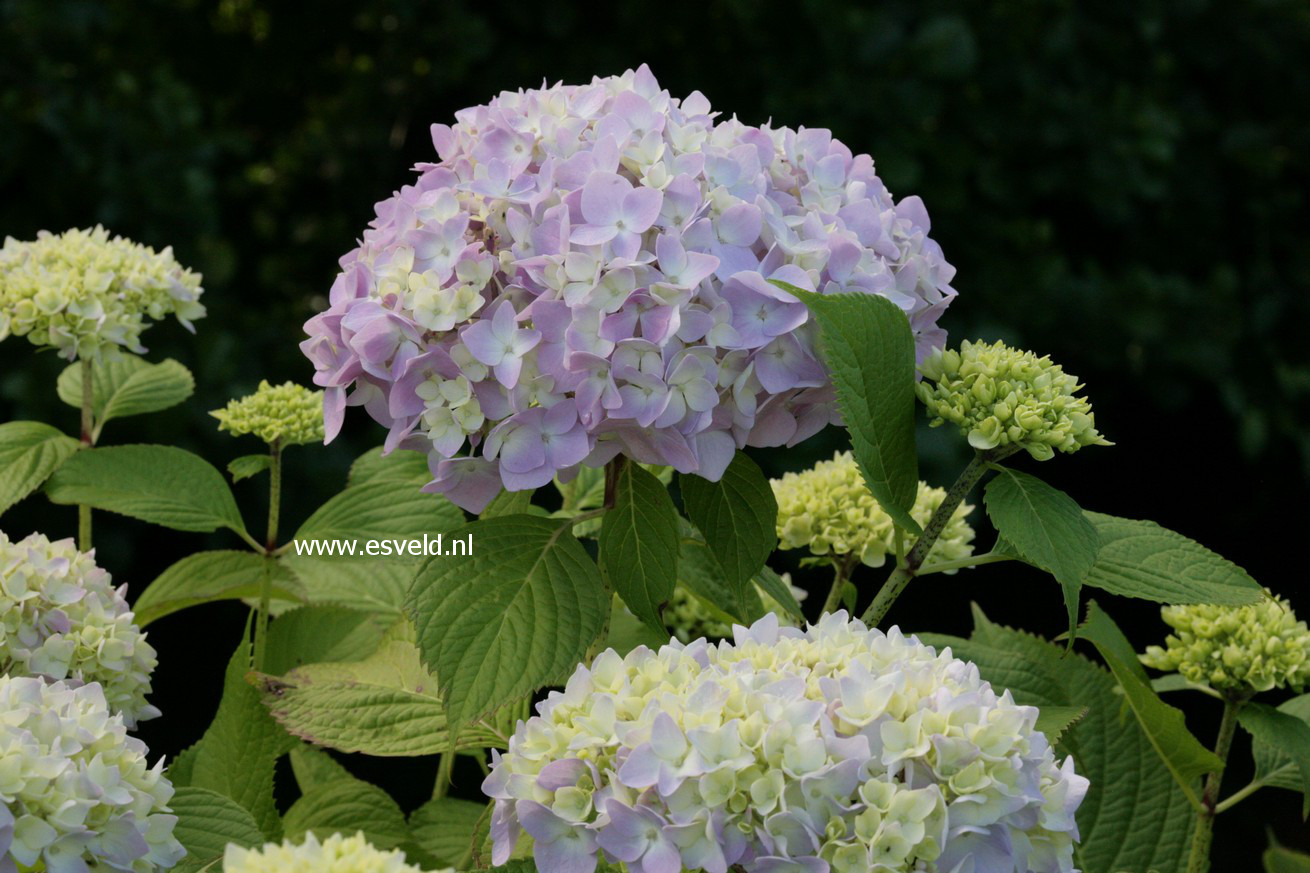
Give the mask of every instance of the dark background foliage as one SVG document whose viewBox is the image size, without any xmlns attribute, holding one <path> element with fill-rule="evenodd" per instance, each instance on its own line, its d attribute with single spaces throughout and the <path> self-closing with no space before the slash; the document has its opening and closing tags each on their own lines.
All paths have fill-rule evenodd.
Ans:
<svg viewBox="0 0 1310 873">
<path fill-rule="evenodd" d="M 614 73 L 646 61 L 674 96 L 702 89 L 717 108 L 752 122 L 828 127 L 857 151 L 870 151 L 893 192 L 923 196 L 962 293 L 944 321 L 954 338 L 1004 338 L 1052 355 L 1087 381 L 1102 431 L 1120 444 L 1043 464 L 1039 472 L 1092 508 L 1159 520 L 1222 551 L 1310 614 L 1294 552 L 1306 518 L 1301 503 L 1310 474 L 1310 357 L 1305 350 L 1310 280 L 1308 209 L 1310 8 L 1300 0 L 998 0 L 994 3 L 706 0 L 684 10 L 673 4 L 539 3 L 531 7 L 409 0 L 282 4 L 257 0 L 0 0 L 0 233 L 18 237 L 96 223 L 156 247 L 172 244 L 181 261 L 204 273 L 209 314 L 193 339 L 171 324 L 146 334 L 154 358 L 175 355 L 198 374 L 196 400 L 162 415 L 110 424 L 105 440 L 177 442 L 221 464 L 258 446 L 233 443 L 205 413 L 267 378 L 307 380 L 311 370 L 296 348 L 303 320 L 323 305 L 336 263 L 372 216 L 372 205 L 408 180 L 412 163 L 433 157 L 427 126 L 505 89 Z M 166 619 L 150 631 L 162 657 L 154 695 L 167 714 L 142 732 L 154 750 L 171 755 L 197 738 L 212 713 L 223 664 L 243 624 L 239 607 L 211 607 Z M 891 617 L 908 628 L 967 633 L 971 599 L 996 619 L 1050 635 L 1061 630 L 1058 588 L 1037 574 L 1003 564 L 913 586 Z M 172 560 L 197 547 L 234 547 L 230 538 L 168 533 L 101 514 L 96 533 L 101 562 L 138 591 Z M 51 388 L 63 362 L 16 339 L 0 344 L 0 419 L 37 418 L 74 428 L 76 412 L 60 405 Z M 380 430 L 354 414 L 339 442 L 289 453 L 287 531 L 341 484 L 350 458 L 380 441 Z M 1284 842 L 1308 844 L 1291 795 L 1268 792 L 1220 819 L 1217 869 L 1249 869 L 1270 825 Z M 5 517 L 9 534 L 74 532 L 73 513 L 31 498 Z M 959 439 L 924 429 L 925 476 L 944 485 L 964 461 Z M 350 763 L 415 806 L 431 788 L 410 766 Z M 770 473 L 801 468 L 840 446 L 832 432 L 793 450 L 755 453 Z M 1140 646 L 1164 636 L 1155 608 L 1140 602 L 1107 602 Z M 1193 727 L 1208 743 L 1218 714 L 1201 701 L 1190 708 Z M 259 485 L 236 486 L 253 519 L 265 511 Z M 459 793 L 474 796 L 476 773 L 461 773 Z M 1250 772 L 1238 763 L 1232 786 Z"/>
</svg>

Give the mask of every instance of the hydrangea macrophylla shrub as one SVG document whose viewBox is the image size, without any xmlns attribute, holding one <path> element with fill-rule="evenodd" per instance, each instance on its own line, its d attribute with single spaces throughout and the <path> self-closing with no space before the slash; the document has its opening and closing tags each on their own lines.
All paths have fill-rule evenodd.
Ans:
<svg viewBox="0 0 1310 873">
<path fill-rule="evenodd" d="M 824 461 L 805 471 L 785 474 L 771 483 L 778 505 L 777 531 L 780 549 L 803 548 L 818 556 L 856 556 L 866 566 L 881 567 L 895 550 L 895 530 L 892 518 L 879 504 L 870 492 L 850 451 L 837 453 L 831 461 Z M 971 556 L 975 533 L 966 520 L 974 506 L 962 503 L 953 512 L 929 553 L 933 561 L 952 561 Z M 930 486 L 920 481 L 916 503 L 910 510 L 911 516 L 922 525 L 926 524 L 946 497 L 945 489 Z"/>
<path fill-rule="evenodd" d="M 1161 611 L 1163 619 L 1175 631 L 1167 637 L 1164 647 L 1150 646 L 1140 658 L 1145 665 L 1162 671 L 1176 671 L 1189 681 L 1209 686 L 1220 692 L 1248 696 L 1252 693 L 1287 687 L 1300 693 L 1310 682 L 1310 631 L 1304 621 L 1299 621 L 1285 599 L 1270 594 L 1270 598 L 1248 606 L 1194 605 L 1165 606 Z"/>
<path fill-rule="evenodd" d="M 398 850 L 383 851 L 370 844 L 361 832 L 348 838 L 337 832 L 320 841 L 311 831 L 298 843 L 287 840 L 280 843 L 270 843 L 260 848 L 243 848 L 233 844 L 227 846 L 223 860 L 222 873 L 422 873 L 420 868 L 406 863 L 404 853 Z M 455 873 L 452 869 L 432 873 Z"/>
<path fill-rule="evenodd" d="M 110 574 L 95 564 L 93 552 L 79 552 L 71 538 L 53 542 L 39 532 L 15 542 L 0 530 L 0 672 L 9 676 L 34 676 L 50 681 L 67 680 L 70 686 L 99 682 L 110 710 L 120 715 L 127 728 L 161 713 L 144 700 L 151 688 L 150 677 L 157 663 L 156 652 L 140 630 L 125 599 L 126 585 L 114 589 Z"/>
<path fill-rule="evenodd" d="M 828 375 L 818 361 L 806 306 L 768 281 L 773 278 L 810 291 L 884 294 L 908 313 L 922 357 L 945 338 L 936 321 L 954 296 L 951 267 L 930 237 L 928 215 L 916 196 L 894 202 L 867 155 L 855 155 L 826 130 L 775 128 L 719 118 L 701 93 L 673 99 L 644 67 L 588 84 L 509 92 L 431 128 L 439 161 L 419 164 L 417 181 L 383 202 L 358 248 L 343 257 L 327 311 L 309 320 L 303 349 L 316 365 L 315 383 L 324 387 L 328 439 L 337 434 L 346 405 L 361 405 L 389 430 L 386 446 L 426 449 L 435 478 L 429 487 L 478 512 L 500 488 L 531 490 L 583 462 L 597 467 L 618 453 L 717 480 L 739 446 L 794 445 L 837 418 Z"/>
<path fill-rule="evenodd" d="M 174 788 L 162 773 L 162 760 L 147 768 L 145 744 L 127 734 L 122 717 L 109 711 L 99 683 L 74 687 L 65 682 L 47 683 L 38 678 L 0 676 L 0 839 L 0 870 L 44 870 L 50 873 L 72 873 L 89 869 L 143 872 L 173 867 L 186 853 L 172 835 L 176 817 L 167 812 Z"/>
<path fill-rule="evenodd" d="M 35 346 L 55 348 L 64 359 L 91 358 L 123 348 L 139 354 L 145 351 L 139 336 L 148 327 L 145 318 L 157 320 L 171 314 L 190 331 L 192 321 L 205 316 L 199 275 L 177 264 L 170 247 L 158 252 L 97 227 L 87 230 L 73 229 L 58 235 L 42 231 L 36 240 L 23 242 L 7 237 L 0 249 L 0 341 L 9 335 L 26 336 Z"/>
<path fill-rule="evenodd" d="M 543 873 L 591 871 L 601 856 L 643 873 L 675 873 L 683 869 L 722 873 L 734 863 L 748 871 L 805 870 L 851 873 L 969 869 L 977 873 L 1070 871 L 1077 830 L 1074 815 L 1089 785 L 1068 760 L 1058 765 L 1046 737 L 1034 728 L 1038 709 L 1018 705 L 980 679 L 976 667 L 900 634 L 869 629 L 841 611 L 804 630 L 779 627 L 776 616 L 766 616 L 750 628 L 736 627 L 731 643 L 671 643 L 654 653 L 642 646 L 623 658 L 608 650 L 537 707 L 539 715 L 520 725 L 504 755 L 496 754 L 483 790 L 496 801 L 492 824 L 495 862 L 507 860 L 521 826 L 533 838 L 536 863 Z"/>
<path fill-rule="evenodd" d="M 253 434 L 267 443 L 285 446 L 318 442 L 323 439 L 322 394 L 292 382 L 274 386 L 262 379 L 255 393 L 230 401 L 224 408 L 211 411 L 211 415 L 219 421 L 219 430 L 229 432 L 235 436 Z"/>
</svg>

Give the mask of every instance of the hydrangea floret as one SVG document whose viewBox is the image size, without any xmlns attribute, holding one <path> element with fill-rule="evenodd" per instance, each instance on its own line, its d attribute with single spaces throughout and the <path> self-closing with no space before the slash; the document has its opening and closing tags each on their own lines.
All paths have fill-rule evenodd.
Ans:
<svg viewBox="0 0 1310 873">
<path fill-rule="evenodd" d="M 886 635 L 836 611 L 807 629 L 783 628 L 771 614 L 719 644 L 670 642 L 656 653 L 642 646 L 623 658 L 607 650 L 539 705 L 538 715 L 521 724 L 482 787 L 496 801 L 492 818 L 493 862 L 502 863 L 511 855 L 520 827 L 532 838 L 535 860 L 542 873 L 590 873 L 601 857 L 637 873 L 677 873 L 681 870 L 723 872 L 736 863 L 747 871 L 941 871 L 1069 873 L 1078 832 L 1074 817 L 1089 785 L 1068 759 L 1059 765 L 1044 734 L 1034 728 L 1038 709 L 1015 704 L 1008 691 L 997 694 L 972 665 L 891 629 Z"/>
<path fill-rule="evenodd" d="M 664 624 L 673 636 L 685 644 L 699 638 L 714 640 L 730 637 L 733 623 L 721 612 L 712 609 L 705 601 L 678 584 L 662 614 Z M 779 623 L 792 626 L 796 622 L 783 606 L 756 583 L 756 592 L 765 610 L 778 616 Z M 792 584 L 790 574 L 784 573 L 779 576 L 798 603 L 804 602 L 808 595 L 806 591 Z"/>
<path fill-rule="evenodd" d="M 0 870 L 67 872 L 94 870 L 146 872 L 173 867 L 186 853 L 172 834 L 177 817 L 167 811 L 174 789 L 162 772 L 162 759 L 148 768 L 144 743 L 128 735 L 122 717 L 109 711 L 100 684 L 73 686 L 65 682 L 47 683 L 39 678 L 0 676 L 0 829 Z"/>
<path fill-rule="evenodd" d="M 226 430 L 235 436 L 253 434 L 271 445 L 287 446 L 321 442 L 324 435 L 322 414 L 323 392 L 309 389 L 293 382 L 288 382 L 275 386 L 262 379 L 255 393 L 231 401 L 222 409 L 211 411 L 211 415 L 219 420 L 219 430 Z"/>
<path fill-rule="evenodd" d="M 949 422 L 958 426 L 975 449 L 986 450 L 1008 447 L 1025 450 L 1036 460 L 1048 460 L 1058 451 L 1071 453 L 1086 445 L 1112 445 L 1097 432 L 1090 401 L 1075 394 L 1083 387 L 1050 358 L 1011 347 L 1002 342 L 988 343 L 963 341 L 959 350 L 934 350 L 919 366 L 924 379 L 917 386 L 918 397 L 927 407 L 933 427 Z"/>
<path fill-rule="evenodd" d="M 1207 604 L 1166 606 L 1162 608 L 1162 619 L 1175 631 L 1166 638 L 1164 646 L 1149 646 L 1140 660 L 1146 665 L 1162 671 L 1177 672 L 1191 682 L 1206 685 L 1218 691 L 1242 696 L 1284 687 L 1300 692 L 1310 683 L 1310 634 L 1305 621 L 1298 621 L 1287 600 L 1269 593 L 1268 598 L 1252 605 L 1228 606 Z"/>
<path fill-rule="evenodd" d="M 781 549 L 806 549 L 816 556 L 856 556 L 865 565 L 879 568 L 896 548 L 894 523 L 869 490 L 851 452 L 838 452 L 831 461 L 823 461 L 802 472 L 785 474 L 771 483 L 778 505 L 777 533 Z M 975 532 L 966 520 L 974 506 L 962 503 L 951 516 L 928 556 L 931 561 L 945 562 L 970 557 Z M 926 525 L 946 496 L 946 490 L 920 482 L 916 502 L 911 511 L 912 517 L 922 525 Z"/>
<path fill-rule="evenodd" d="M 674 99 L 645 67 L 587 84 L 504 92 L 487 104 L 459 111 L 454 125 L 431 126 L 438 161 L 417 164 L 418 179 L 381 203 L 358 248 L 343 256 L 327 310 L 308 321 L 302 349 L 316 366 L 315 383 L 324 387 L 327 436 L 338 433 L 346 405 L 359 405 L 389 430 L 385 446 L 426 450 L 435 479 L 428 487 L 477 512 L 501 489 L 531 490 L 582 463 L 598 467 L 617 454 L 717 480 L 738 447 L 794 445 L 839 417 L 829 377 L 817 358 L 806 306 L 769 279 L 824 293 L 853 292 L 883 295 L 902 307 L 911 322 L 921 357 L 945 339 L 936 321 L 956 294 L 949 283 L 955 273 L 931 238 L 927 213 L 917 196 L 894 201 L 867 155 L 856 155 L 826 130 L 749 125 L 719 116 L 700 92 Z"/>
<path fill-rule="evenodd" d="M 137 624 L 125 598 L 126 585 L 114 588 L 110 574 L 95 564 L 94 552 L 80 553 L 71 539 L 52 541 L 37 532 L 15 542 L 0 530 L 0 674 L 37 677 L 50 681 L 69 680 L 70 686 L 98 682 L 111 711 L 120 714 L 127 728 L 134 728 L 139 721 L 159 716 L 159 710 L 144 700 L 151 688 L 151 675 L 157 663 L 156 653 Z"/>
<path fill-rule="evenodd" d="M 43 230 L 34 241 L 20 241 L 7 237 L 0 249 L 0 341 L 10 334 L 27 337 L 35 346 L 55 348 L 64 359 L 95 358 L 124 349 L 140 354 L 145 351 L 139 336 L 149 325 L 145 318 L 159 320 L 171 314 L 190 331 L 192 321 L 205 316 L 200 276 L 177 263 L 170 247 L 158 252 L 97 227 L 87 230 L 75 229 L 56 235 Z"/>
<path fill-rule="evenodd" d="M 362 832 L 351 836 L 334 833 L 321 840 L 309 831 L 299 843 L 287 839 L 281 843 L 269 843 L 260 848 L 244 848 L 230 843 L 226 848 L 223 860 L 222 873 L 422 873 L 418 867 L 406 863 L 405 853 L 399 850 L 384 851 L 369 843 Z M 454 873 L 453 868 L 433 873 Z"/>
</svg>

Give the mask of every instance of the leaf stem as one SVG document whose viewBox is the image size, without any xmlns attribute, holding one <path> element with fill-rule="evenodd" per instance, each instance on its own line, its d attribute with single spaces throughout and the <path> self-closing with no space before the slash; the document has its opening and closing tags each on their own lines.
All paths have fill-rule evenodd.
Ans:
<svg viewBox="0 0 1310 873">
<path fill-rule="evenodd" d="M 439 756 L 437 773 L 434 785 L 433 799 L 439 799 L 445 797 L 451 782 L 456 753 L 452 750 L 443 753 Z"/>
<path fill-rule="evenodd" d="M 1257 791 L 1264 787 L 1267 783 L 1260 780 L 1254 780 L 1243 788 L 1235 792 L 1229 797 L 1217 804 L 1214 811 L 1216 815 L 1226 811 Z"/>
<path fill-rule="evenodd" d="M 821 615 L 835 611 L 841 602 L 845 584 L 851 573 L 858 558 L 853 552 L 842 558 L 835 558 L 833 562 L 834 570 L 834 577 L 832 585 L 822 608 Z"/>
<path fill-rule="evenodd" d="M 1245 697 L 1226 697 L 1218 735 L 1214 751 L 1220 762 L 1219 767 L 1208 775 L 1204 786 L 1188 859 L 1187 873 L 1208 873 L 1210 866 L 1210 851 L 1213 838 L 1213 821 L 1219 810 L 1217 800 L 1227 759 L 1236 730 L 1238 713 L 1245 702 Z"/>
<path fill-rule="evenodd" d="M 267 555 L 276 548 L 280 510 L 281 480 L 281 447 L 279 442 L 275 441 L 269 445 L 270 459 L 270 496 L 266 542 L 264 549 L 266 557 L 260 584 L 258 614 L 255 629 L 253 660 L 255 670 L 263 672 L 264 660 L 271 606 L 271 595 L 274 558 Z"/>
<path fill-rule="evenodd" d="M 93 447 L 96 439 L 94 424 L 94 380 L 92 360 L 85 358 L 80 359 L 82 383 L 80 437 L 82 445 L 87 448 Z M 92 511 L 89 505 L 79 503 L 78 510 L 79 525 L 78 530 L 79 551 L 88 551 L 93 547 L 92 534 Z"/>
</svg>

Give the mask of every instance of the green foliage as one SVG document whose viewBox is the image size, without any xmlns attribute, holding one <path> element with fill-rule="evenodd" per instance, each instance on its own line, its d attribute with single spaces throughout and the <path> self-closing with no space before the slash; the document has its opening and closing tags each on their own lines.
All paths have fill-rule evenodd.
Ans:
<svg viewBox="0 0 1310 873">
<path fill-rule="evenodd" d="M 433 798 L 410 814 L 409 823 L 414 842 L 432 857 L 438 867 L 452 867 L 459 870 L 470 869 L 474 839 L 479 831 L 486 832 L 484 820 L 490 815 L 485 804 L 449 797 Z"/>
<path fill-rule="evenodd" d="M 253 454 L 239 457 L 229 462 L 226 468 L 234 483 L 254 476 L 270 468 L 273 459 L 267 454 Z"/>
<path fill-rule="evenodd" d="M 754 578 L 755 585 L 785 609 L 790 615 L 800 621 L 804 618 L 801 608 L 790 586 L 774 571 L 766 565 L 758 572 Z"/>
<path fill-rule="evenodd" d="M 270 625 L 264 655 L 264 672 L 280 674 L 309 663 L 360 661 L 377 651 L 394 620 L 376 613 L 364 612 L 334 605 L 316 605 L 293 609 L 278 616 Z"/>
<path fill-rule="evenodd" d="M 614 506 L 605 513 L 599 536 L 599 566 L 605 580 L 619 595 L 633 613 L 658 632 L 664 630 L 660 614 L 662 606 L 672 596 L 676 581 L 679 545 L 677 512 L 667 489 L 654 476 L 632 463 L 625 463 L 617 474 Z"/>
<path fill-rule="evenodd" d="M 533 492 L 525 491 L 514 492 L 502 490 L 494 497 L 484 509 L 478 518 L 487 519 L 512 515 L 530 514 L 532 507 L 531 500 Z"/>
<path fill-rule="evenodd" d="M 421 539 L 424 534 L 433 535 L 450 531 L 466 522 L 462 510 L 439 495 L 423 493 L 414 487 L 383 478 L 348 487 L 322 505 L 297 530 L 294 538 L 300 540 L 329 539 Z"/>
<path fill-rule="evenodd" d="M 285 837 L 294 841 L 311 832 L 322 838 L 337 832 L 351 834 L 362 830 L 369 842 L 381 849 L 394 849 L 409 840 L 409 830 L 403 813 L 394 800 L 381 788 L 351 777 L 331 781 L 310 788 L 288 809 L 283 819 Z"/>
<path fill-rule="evenodd" d="M 1263 741 L 1256 735 L 1253 739 L 1253 755 L 1255 762 L 1255 781 L 1267 785 L 1298 791 L 1302 791 L 1304 786 L 1303 775 L 1301 768 L 1296 760 L 1276 746 Z M 1281 712 L 1310 724 L 1310 694 L 1304 694 L 1284 702 L 1277 709 Z"/>
<path fill-rule="evenodd" d="M 297 785 L 302 793 L 338 780 L 349 780 L 355 778 L 327 752 L 307 745 L 298 745 L 292 749 L 288 756 Z"/>
<path fill-rule="evenodd" d="M 730 583 L 720 563 L 710 550 L 700 532 L 689 522 L 679 518 L 679 535 L 678 582 L 703 601 L 721 611 L 732 621 L 748 623 L 763 614 L 764 609 L 754 585 L 735 585 Z"/>
<path fill-rule="evenodd" d="M 679 475 L 679 481 L 685 510 L 688 518 L 700 531 L 708 548 L 738 600 L 746 598 L 753 576 L 759 572 L 777 544 L 776 532 L 777 504 L 771 487 L 754 461 L 741 452 L 737 452 L 720 480 L 714 483 L 695 475 Z"/>
<path fill-rule="evenodd" d="M 433 479 L 428 467 L 426 455 L 420 452 L 407 450 L 397 450 L 384 457 L 381 446 L 368 451 L 355 460 L 350 469 L 347 480 L 348 486 L 355 486 L 375 482 L 388 482 L 401 483 L 418 487 Z"/>
<path fill-rule="evenodd" d="M 191 554 L 172 565 L 146 587 L 136 599 L 134 606 L 137 623 L 143 627 L 165 616 L 194 605 L 224 600 L 257 597 L 264 573 L 268 571 L 266 559 L 252 552 L 232 551 L 204 551 Z M 273 596 L 284 601 L 299 602 L 304 601 L 304 594 L 294 578 L 275 564 L 272 590 Z"/>
<path fill-rule="evenodd" d="M 215 791 L 196 787 L 184 786 L 177 789 L 170 801 L 169 806 L 178 819 L 173 834 L 189 853 L 179 864 L 172 868 L 175 873 L 196 873 L 221 860 L 227 844 L 231 843 L 246 849 L 264 843 L 265 836 L 251 814 L 230 798 Z"/>
<path fill-rule="evenodd" d="M 1302 817 L 1310 816 L 1310 723 L 1297 714 L 1252 701 L 1244 705 L 1238 714 L 1239 724 L 1257 740 L 1266 758 L 1266 768 L 1270 758 L 1274 758 L 1276 770 L 1292 769 L 1287 765 L 1293 765 L 1300 775 L 1300 783 L 1297 789 L 1303 794 Z M 1262 775 L 1257 769 L 1257 779 Z M 1264 775 L 1268 776 L 1270 771 L 1266 770 Z"/>
<path fill-rule="evenodd" d="M 1262 855 L 1262 862 L 1265 873 L 1310 873 L 1310 855 L 1295 851 L 1282 846 L 1271 838 L 1271 844 Z"/>
<path fill-rule="evenodd" d="M 61 465 L 78 450 L 80 443 L 46 424 L 28 421 L 15 421 L 0 425 L 0 514 L 40 487 Z"/>
<path fill-rule="evenodd" d="M 160 411 L 184 402 L 195 392 L 194 377 L 186 367 L 171 358 L 157 363 L 152 363 L 132 354 L 123 354 L 110 360 L 93 364 L 92 390 L 93 394 L 94 437 L 98 439 L 104 424 L 110 420 Z M 57 379 L 57 392 L 60 399 L 70 406 L 80 409 L 82 402 L 82 364 L 78 362 L 66 367 Z"/>
<path fill-rule="evenodd" d="M 289 553 L 280 557 L 279 564 L 287 569 L 298 582 L 304 598 L 310 603 L 339 605 L 354 609 L 384 613 L 399 617 L 409 587 L 422 564 L 422 559 L 408 557 L 314 556 Z"/>
</svg>

